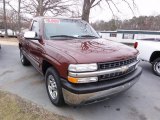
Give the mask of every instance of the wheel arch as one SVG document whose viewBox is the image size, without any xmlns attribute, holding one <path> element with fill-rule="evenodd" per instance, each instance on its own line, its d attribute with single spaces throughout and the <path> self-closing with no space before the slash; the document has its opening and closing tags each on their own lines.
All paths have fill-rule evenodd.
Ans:
<svg viewBox="0 0 160 120">
<path fill-rule="evenodd" d="M 42 63 L 42 72 L 44 76 L 46 72 L 49 67 L 53 67 L 53 69 L 58 73 L 56 74 L 60 75 L 57 68 L 54 66 L 56 65 L 54 65 L 50 62 L 47 60 L 43 60 Z"/>
<path fill-rule="evenodd" d="M 18 44 L 20 50 L 22 46 L 19 42 L 19 46 Z"/>
<path fill-rule="evenodd" d="M 151 63 L 156 59 L 160 57 L 160 51 L 154 51 L 151 56 L 150 59 L 150 63 Z"/>
</svg>

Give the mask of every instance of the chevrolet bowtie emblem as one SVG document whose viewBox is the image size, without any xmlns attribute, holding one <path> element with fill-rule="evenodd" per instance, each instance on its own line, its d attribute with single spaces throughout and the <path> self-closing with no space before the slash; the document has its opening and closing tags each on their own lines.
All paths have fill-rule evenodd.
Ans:
<svg viewBox="0 0 160 120">
<path fill-rule="evenodd" d="M 122 66 L 121 68 L 121 72 L 126 72 L 128 70 L 128 66 Z"/>
</svg>

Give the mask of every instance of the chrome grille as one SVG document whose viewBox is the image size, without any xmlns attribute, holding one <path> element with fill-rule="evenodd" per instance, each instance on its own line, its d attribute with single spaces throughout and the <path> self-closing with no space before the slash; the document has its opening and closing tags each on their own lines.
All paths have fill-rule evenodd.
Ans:
<svg viewBox="0 0 160 120">
<path fill-rule="evenodd" d="M 99 81 L 108 80 L 114 79 L 127 75 L 135 70 L 135 66 L 137 65 L 135 65 L 131 67 L 126 71 L 124 72 L 118 72 L 104 75 L 99 76 Z"/>
<path fill-rule="evenodd" d="M 127 59 L 129 60 L 118 61 L 106 63 L 101 63 L 97 64 L 99 65 L 99 70 L 111 69 L 120 67 L 128 65 L 137 61 L 136 56 L 135 58 Z M 123 72 L 117 72 L 109 74 L 101 75 L 97 77 L 99 77 L 99 81 L 108 80 L 114 79 L 127 75 L 135 70 L 136 66 L 137 65 L 132 65 L 134 66 L 131 66 L 128 68 L 129 69 Z"/>
<path fill-rule="evenodd" d="M 102 63 L 98 63 L 99 69 L 99 70 L 103 70 L 108 69 L 119 67 L 126 65 L 128 65 L 136 61 L 138 59 L 135 57 L 127 60 L 118 61 L 112 62 Z"/>
</svg>

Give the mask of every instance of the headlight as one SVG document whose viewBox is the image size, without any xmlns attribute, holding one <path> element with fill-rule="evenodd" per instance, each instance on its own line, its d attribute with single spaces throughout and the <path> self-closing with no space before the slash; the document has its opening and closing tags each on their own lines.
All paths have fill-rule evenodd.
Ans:
<svg viewBox="0 0 160 120">
<path fill-rule="evenodd" d="M 98 68 L 97 64 L 95 63 L 91 64 L 70 64 L 68 68 L 69 71 L 74 72 L 83 72 L 96 71 Z"/>
</svg>

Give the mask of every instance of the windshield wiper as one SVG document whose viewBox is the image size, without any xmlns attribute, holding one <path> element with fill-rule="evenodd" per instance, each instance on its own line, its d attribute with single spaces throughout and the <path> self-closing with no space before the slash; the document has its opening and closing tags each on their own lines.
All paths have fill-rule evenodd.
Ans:
<svg viewBox="0 0 160 120">
<path fill-rule="evenodd" d="M 50 38 L 61 37 L 73 38 L 77 38 L 77 37 L 66 35 L 53 35 L 55 36 L 50 36 Z"/>
<path fill-rule="evenodd" d="M 82 38 L 99 38 L 99 37 L 91 35 L 81 35 L 79 36 L 77 37 L 80 38 L 78 37 Z"/>
</svg>

